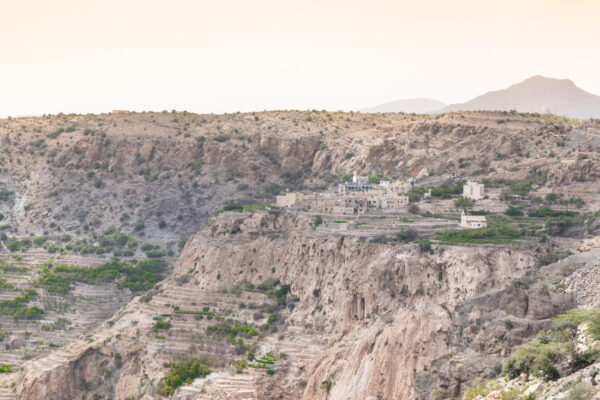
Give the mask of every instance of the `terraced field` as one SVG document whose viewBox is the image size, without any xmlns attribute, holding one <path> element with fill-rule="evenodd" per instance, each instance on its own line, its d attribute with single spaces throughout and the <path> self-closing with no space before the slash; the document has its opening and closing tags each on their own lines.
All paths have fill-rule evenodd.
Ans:
<svg viewBox="0 0 600 400">
<path fill-rule="evenodd" d="M 311 345 L 295 340 L 296 333 L 300 331 L 305 338 L 304 328 L 284 327 L 280 330 L 280 339 L 260 334 L 243 339 L 245 343 L 253 348 L 253 356 L 248 358 L 245 347 L 233 344 L 227 337 L 217 337 L 209 334 L 210 328 L 220 323 L 235 321 L 258 327 L 268 323 L 269 317 L 263 311 L 276 306 L 276 300 L 264 294 L 250 291 L 236 291 L 232 293 L 200 291 L 197 287 L 171 285 L 153 296 L 145 305 L 145 311 L 169 322 L 169 328 L 151 330 L 146 347 L 148 359 L 153 361 L 158 368 L 164 362 L 191 356 L 219 359 L 222 368 L 206 377 L 197 379 L 193 384 L 184 386 L 176 392 L 174 399 L 258 399 L 258 392 L 266 387 L 263 381 L 270 379 L 264 368 L 250 367 L 259 365 L 265 354 L 275 354 L 277 360 L 267 369 L 292 368 L 301 368 L 306 364 L 313 362 L 318 358 L 321 350 L 311 340 Z M 241 361 L 249 365 L 236 371 L 230 365 L 236 361 Z"/>
<path fill-rule="evenodd" d="M 69 255 L 55 257 L 44 252 L 14 253 L 0 259 L 0 327 L 0 360 L 14 371 L 18 371 L 23 362 L 39 357 L 62 347 L 78 338 L 84 338 L 89 331 L 98 326 L 131 300 L 134 293 L 127 287 L 119 287 L 118 281 L 100 281 L 92 284 L 73 281 L 65 292 L 56 292 L 40 284 L 40 278 L 57 265 L 67 264 L 92 269 L 110 261 L 106 258 Z M 40 368 L 47 368 L 47 362 L 62 362 L 61 357 L 54 359 L 52 354 L 48 359 L 41 361 Z M 0 399 L 7 389 L 0 384 Z M 15 314 L 18 309 L 22 314 Z M 138 262 L 130 259 L 129 262 Z"/>
</svg>

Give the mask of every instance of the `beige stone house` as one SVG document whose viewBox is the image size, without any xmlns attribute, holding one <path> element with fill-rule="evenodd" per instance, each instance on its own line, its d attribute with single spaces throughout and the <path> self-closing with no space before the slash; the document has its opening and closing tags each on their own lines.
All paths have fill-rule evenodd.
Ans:
<svg viewBox="0 0 600 400">
<path fill-rule="evenodd" d="M 461 219 L 460 226 L 466 228 L 487 228 L 487 221 L 485 216 L 473 215 L 466 215 L 463 209 L 461 215 Z"/>
<path fill-rule="evenodd" d="M 484 191 L 484 184 L 472 181 L 467 181 L 463 187 L 463 196 L 473 200 L 480 200 L 485 196 Z"/>
</svg>

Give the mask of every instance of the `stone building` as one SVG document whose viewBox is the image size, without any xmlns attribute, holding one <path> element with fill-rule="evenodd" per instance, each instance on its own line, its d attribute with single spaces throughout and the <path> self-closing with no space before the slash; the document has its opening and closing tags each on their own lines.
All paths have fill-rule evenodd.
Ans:
<svg viewBox="0 0 600 400">
<path fill-rule="evenodd" d="M 359 214 L 364 213 L 371 209 L 400 209 L 406 207 L 410 199 L 404 194 L 410 191 L 412 187 L 411 183 L 382 181 L 378 184 L 370 184 L 367 177 L 359 176 L 355 171 L 352 181 L 338 185 L 338 193 L 316 193 L 308 195 L 294 192 L 276 196 L 276 207 L 288 207 L 303 210 L 317 212 L 343 214 Z"/>
<path fill-rule="evenodd" d="M 460 226 L 466 228 L 487 228 L 487 221 L 485 216 L 473 215 L 466 215 L 463 209 L 461 215 L 461 219 Z"/>
<path fill-rule="evenodd" d="M 293 207 L 300 198 L 300 197 L 305 196 L 301 193 L 293 192 L 288 192 L 290 193 L 286 193 L 283 195 L 277 195 L 276 197 L 276 201 L 275 205 L 278 207 L 282 208 L 287 207 Z"/>
<path fill-rule="evenodd" d="M 484 184 L 472 181 L 467 181 L 463 187 L 463 196 L 470 199 L 474 200 L 478 200 L 483 199 L 484 195 Z"/>
</svg>

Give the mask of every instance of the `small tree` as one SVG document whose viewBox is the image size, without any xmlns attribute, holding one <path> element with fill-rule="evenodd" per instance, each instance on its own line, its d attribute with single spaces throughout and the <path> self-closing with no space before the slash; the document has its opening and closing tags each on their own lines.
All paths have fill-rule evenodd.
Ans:
<svg viewBox="0 0 600 400">
<path fill-rule="evenodd" d="M 432 248 L 431 245 L 431 241 L 428 239 L 422 239 L 415 242 L 418 244 L 418 245 L 421 252 L 431 252 Z"/>
<path fill-rule="evenodd" d="M 460 196 L 460 197 L 456 199 L 454 203 L 457 209 L 458 208 L 471 208 L 475 203 L 475 201 L 466 197 L 462 196 Z"/>
<path fill-rule="evenodd" d="M 313 225 L 313 229 L 314 229 L 323 223 L 322 217 L 321 216 L 317 216 L 314 221 Z"/>
<path fill-rule="evenodd" d="M 513 206 L 509 206 L 505 211 L 504 214 L 510 216 L 523 216 L 524 214 L 522 210 Z"/>
<path fill-rule="evenodd" d="M 547 202 L 552 203 L 561 197 L 561 195 L 556 193 L 548 193 L 547 195 L 546 193 L 545 199 Z"/>
<path fill-rule="evenodd" d="M 378 175 L 373 175 L 369 176 L 369 182 L 373 184 L 379 184 L 381 179 L 380 178 Z"/>
</svg>

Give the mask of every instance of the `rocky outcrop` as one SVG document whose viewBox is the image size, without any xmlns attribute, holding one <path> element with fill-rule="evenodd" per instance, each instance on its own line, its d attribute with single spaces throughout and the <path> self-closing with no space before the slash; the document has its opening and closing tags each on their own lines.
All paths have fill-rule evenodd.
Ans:
<svg viewBox="0 0 600 400">
<path fill-rule="evenodd" d="M 545 296 L 560 304 L 560 298 L 548 292 L 527 291 L 513 280 L 535 272 L 544 251 L 538 246 L 435 247 L 431 253 L 422 253 L 416 245 L 371 244 L 367 237 L 322 234 L 311 229 L 312 219 L 283 213 L 255 212 L 251 214 L 223 213 L 199 234 L 190 239 L 175 267 L 173 277 L 163 283 L 159 291 L 183 293 L 192 290 L 199 295 L 211 293 L 215 301 L 233 289 L 275 278 L 291 285 L 290 295 L 293 300 L 280 312 L 285 325 L 279 325 L 278 333 L 266 334 L 257 343 L 282 349 L 289 334 L 307 349 L 312 345 L 320 349 L 317 357 L 301 364 L 292 355 L 285 369 L 272 378 L 263 376 L 257 384 L 258 398 L 266 398 L 275 392 L 285 399 L 310 399 L 423 398 L 420 392 L 424 371 L 429 371 L 434 361 L 449 356 L 456 346 L 471 347 L 486 340 L 468 325 L 481 326 L 476 315 L 509 314 L 522 320 L 545 317 L 537 314 L 538 305 L 524 308 L 517 300 L 526 295 L 532 303 Z M 119 334 L 118 349 L 120 354 L 131 354 L 132 348 L 145 349 L 144 338 L 151 336 L 153 300 L 147 306 L 137 301 L 128 306 L 113 321 L 92 336 L 92 343 L 73 356 L 74 360 L 48 371 L 40 371 L 34 362 L 24 368 L 19 392 L 22 399 L 33 399 L 41 393 L 49 399 L 59 399 L 57 382 L 70 378 L 69 388 L 99 379 L 89 364 L 98 365 L 99 358 L 112 353 L 108 344 Z M 150 350 L 140 350 L 136 356 L 144 367 L 133 373 L 133 357 L 123 357 L 124 365 L 108 378 L 95 386 L 108 390 L 104 394 L 115 396 L 115 388 L 126 394 L 126 382 L 133 382 L 132 374 L 138 377 L 150 395 L 150 380 L 156 384 L 165 370 L 153 362 L 154 356 Z M 469 332 L 458 338 L 457 326 L 462 320 Z M 93 371 L 81 378 L 72 371 L 76 366 L 82 371 Z M 224 360 L 223 352 L 211 354 L 214 359 Z M 534 326 L 520 335 L 532 334 L 538 326 Z M 305 387 L 298 385 L 298 379 L 305 380 Z M 494 287 L 507 288 L 497 292 Z M 210 382 L 204 390 L 211 390 Z"/>
</svg>

